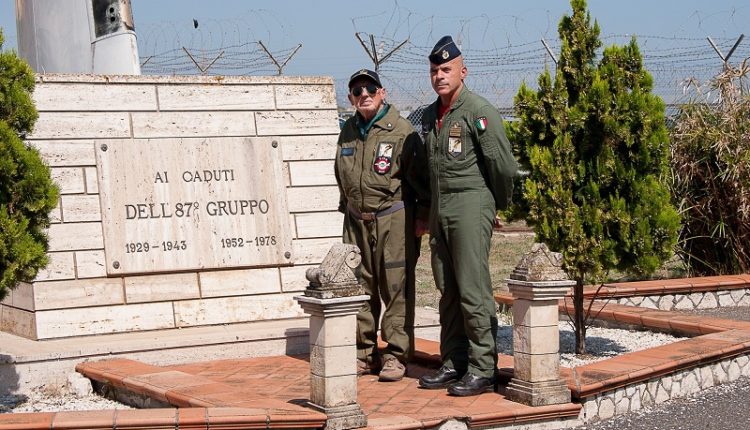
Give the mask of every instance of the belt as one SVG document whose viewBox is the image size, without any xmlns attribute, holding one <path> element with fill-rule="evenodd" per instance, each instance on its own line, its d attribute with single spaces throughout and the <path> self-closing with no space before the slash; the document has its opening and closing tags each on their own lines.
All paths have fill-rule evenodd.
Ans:
<svg viewBox="0 0 750 430">
<path fill-rule="evenodd" d="M 367 221 L 374 221 L 376 218 L 394 213 L 404 208 L 405 205 L 403 201 L 398 201 L 388 208 L 381 211 L 375 212 L 361 212 L 356 209 L 350 205 L 347 205 L 349 212 L 356 218 L 360 220 Z"/>
<path fill-rule="evenodd" d="M 469 191 L 476 191 L 489 188 L 488 187 L 485 181 L 481 178 L 466 178 L 447 180 L 446 179 L 440 180 L 438 188 L 441 193 L 445 193 Z"/>
</svg>

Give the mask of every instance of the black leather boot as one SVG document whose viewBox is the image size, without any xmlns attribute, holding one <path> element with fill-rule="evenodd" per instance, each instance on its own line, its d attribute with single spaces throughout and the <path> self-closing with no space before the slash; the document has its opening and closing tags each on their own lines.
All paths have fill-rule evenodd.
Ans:
<svg viewBox="0 0 750 430">
<path fill-rule="evenodd" d="M 445 388 L 459 380 L 459 379 L 466 371 L 457 370 L 443 365 L 437 371 L 424 375 L 419 378 L 419 387 L 427 389 L 438 389 Z"/>
<path fill-rule="evenodd" d="M 485 392 L 494 390 L 496 383 L 496 376 L 488 377 L 481 377 L 470 373 L 466 373 L 461 380 L 453 384 L 448 387 L 448 394 L 456 396 L 471 396 L 478 395 Z"/>
</svg>

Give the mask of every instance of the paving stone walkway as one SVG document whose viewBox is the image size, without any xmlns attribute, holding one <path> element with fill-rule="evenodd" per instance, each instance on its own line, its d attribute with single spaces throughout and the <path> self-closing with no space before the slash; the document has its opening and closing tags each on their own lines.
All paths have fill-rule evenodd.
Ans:
<svg viewBox="0 0 750 430">
<path fill-rule="evenodd" d="M 86 428 L 151 429 L 168 422 L 181 428 L 322 428 L 326 417 L 305 406 L 309 395 L 309 364 L 306 356 L 278 356 L 273 357 L 216 361 L 161 367 L 124 359 L 84 363 L 77 368 L 87 376 L 108 386 L 111 391 L 127 392 L 131 396 L 141 396 L 178 407 L 176 416 L 173 409 L 150 409 L 140 418 L 136 412 L 99 411 L 91 414 Z M 417 378 L 436 366 L 438 343 L 420 340 L 419 347 L 422 365 L 410 365 L 407 377 L 396 383 L 379 383 L 376 376 L 361 376 L 358 381 L 358 399 L 363 410 L 368 416 L 368 429 L 413 429 L 430 428 L 451 419 L 467 422 L 472 427 L 492 427 L 578 417 L 581 406 L 573 403 L 535 408 L 508 401 L 502 393 L 486 393 L 475 397 L 459 398 L 448 396 L 446 390 L 425 390 L 418 388 Z M 0 430 L 19 429 L 62 429 L 75 419 L 81 420 L 86 413 L 61 412 L 54 414 L 11 414 L 0 418 Z M 504 356 L 501 365 L 512 368 L 512 358 Z M 194 422 L 199 415 L 207 417 L 202 427 Z"/>
<path fill-rule="evenodd" d="M 444 390 L 422 390 L 417 387 L 417 378 L 429 369 L 439 366 L 439 344 L 419 339 L 417 344 L 416 365 L 410 366 L 408 377 L 397 383 L 380 383 L 375 376 L 360 377 L 358 383 L 359 401 L 372 429 L 414 429 L 431 428 L 451 419 L 461 421 L 471 428 L 504 426 L 565 420 L 571 424 L 580 413 L 602 414 L 603 409 L 619 409 L 624 396 L 628 395 L 626 412 L 636 399 L 639 405 L 647 406 L 644 399 L 668 398 L 673 394 L 664 392 L 666 385 L 677 391 L 677 376 L 703 385 L 702 374 L 712 381 L 723 378 L 727 383 L 729 374 L 750 373 L 750 322 L 724 319 L 596 301 L 591 305 L 600 320 L 644 328 L 677 332 L 695 337 L 671 344 L 623 355 L 607 360 L 561 370 L 561 377 L 566 381 L 576 403 L 532 408 L 508 401 L 503 391 L 466 398 L 449 397 Z M 69 412 L 43 414 L 10 414 L 0 417 L 0 429 L 146 429 L 169 428 L 192 429 L 283 428 L 322 428 L 325 416 L 305 406 L 309 393 L 309 364 L 305 356 L 287 356 L 214 361 L 162 367 L 126 359 L 95 361 L 80 364 L 76 369 L 109 390 L 161 403 L 166 408 L 128 411 Z M 704 281 L 679 280 L 670 285 L 648 283 L 646 292 L 676 290 L 682 288 L 706 290 L 710 286 Z M 513 357 L 500 356 L 499 368 L 504 383 L 513 375 Z M 499 294 L 498 303 L 512 302 L 512 298 Z M 561 300 L 560 311 L 568 310 L 571 304 Z M 713 287 L 719 288 L 723 279 L 717 279 Z M 649 384 L 654 384 L 655 393 L 650 392 Z"/>
</svg>

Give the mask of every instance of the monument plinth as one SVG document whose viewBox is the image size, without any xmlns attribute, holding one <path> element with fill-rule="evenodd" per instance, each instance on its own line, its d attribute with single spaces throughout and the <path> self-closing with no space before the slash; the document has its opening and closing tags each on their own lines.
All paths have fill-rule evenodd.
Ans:
<svg viewBox="0 0 750 430">
<path fill-rule="evenodd" d="M 514 375 L 507 388 L 507 399 L 532 406 L 541 406 L 570 402 L 570 391 L 559 376 L 559 331 L 558 300 L 564 297 L 575 284 L 562 269 L 562 256 L 558 253 L 550 252 L 545 244 L 534 244 L 531 251 L 524 256 L 507 280 L 509 290 L 514 297 L 513 308 L 513 329 Z"/>
<path fill-rule="evenodd" d="M 367 427 L 367 418 L 357 403 L 356 342 L 356 317 L 363 304 L 369 299 L 360 283 L 359 268 L 361 261 L 360 251 L 355 245 L 337 244 L 332 247 L 319 267 L 307 269 L 306 275 L 310 284 L 302 296 L 294 297 L 306 313 L 310 314 L 310 405 L 328 415 L 326 429 L 345 429 Z"/>
</svg>

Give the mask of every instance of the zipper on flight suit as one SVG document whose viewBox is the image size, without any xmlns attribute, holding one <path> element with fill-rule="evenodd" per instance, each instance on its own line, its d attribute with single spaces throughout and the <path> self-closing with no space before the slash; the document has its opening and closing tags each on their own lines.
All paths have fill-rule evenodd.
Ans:
<svg viewBox="0 0 750 430">
<path fill-rule="evenodd" d="M 360 175 L 359 179 L 360 187 L 359 191 L 362 198 L 361 204 L 362 203 L 358 209 L 362 212 L 364 212 L 364 199 L 365 193 L 363 192 L 364 188 L 365 168 L 366 163 L 364 158 L 365 154 L 366 143 L 366 139 L 364 140 L 359 140 L 362 144 L 362 152 Z M 369 168 L 372 169 L 372 164 L 374 161 L 378 147 L 377 140 L 376 138 L 376 143 L 373 147 L 371 160 Z M 367 136 L 370 137 L 371 133 L 375 131 L 375 127 L 373 126 Z"/>
<path fill-rule="evenodd" d="M 451 111 L 450 109 L 444 116 L 442 121 L 443 123 L 443 127 L 438 127 L 438 118 L 435 119 L 435 125 L 434 129 L 436 133 L 435 152 L 434 151 L 436 162 L 436 175 L 437 189 L 439 193 L 440 187 L 440 176 L 441 178 L 443 164 L 441 158 L 441 134 L 442 134 Z"/>
<path fill-rule="evenodd" d="M 365 196 L 363 191 L 364 187 L 363 180 L 365 175 L 364 166 L 365 162 L 364 160 L 365 152 L 364 150 L 366 146 L 366 140 L 361 140 L 360 138 L 361 146 L 362 146 L 360 166 L 359 180 L 360 188 L 359 186 L 360 200 L 360 204 L 357 209 L 361 212 L 363 211 Z"/>
</svg>

